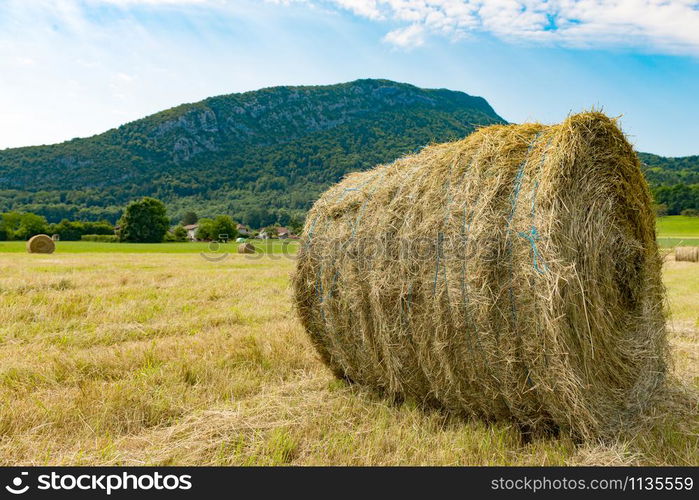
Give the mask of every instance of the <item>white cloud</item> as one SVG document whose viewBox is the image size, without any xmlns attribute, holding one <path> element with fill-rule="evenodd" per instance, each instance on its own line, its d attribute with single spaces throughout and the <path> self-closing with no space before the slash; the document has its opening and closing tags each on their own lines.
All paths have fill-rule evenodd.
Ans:
<svg viewBox="0 0 699 500">
<path fill-rule="evenodd" d="M 335 0 L 335 2 L 345 9 L 349 10 L 358 15 L 374 20 L 383 19 L 383 17 L 379 8 L 377 0 Z"/>
<path fill-rule="evenodd" d="M 384 41 L 402 48 L 421 46 L 429 35 L 439 35 L 455 41 L 472 33 L 490 33 L 504 40 L 581 47 L 602 47 L 611 46 L 645 47 L 655 51 L 699 55 L 699 0 L 264 0 L 279 5 L 304 4 L 310 5 L 330 5 L 370 20 L 404 24 L 389 31 L 384 37 Z M 223 8 L 235 8 L 236 0 L 86 0 L 93 3 L 106 3 L 126 7 L 136 5 L 189 5 L 206 4 Z M 57 0 L 58 3 L 71 4 L 69 0 Z"/>
<path fill-rule="evenodd" d="M 394 24 L 384 37 L 384 41 L 402 48 L 414 47 L 424 44 L 428 36 L 435 35 L 457 40 L 474 33 L 489 33 L 507 41 L 536 43 L 580 47 L 604 47 L 611 46 L 643 47 L 660 52 L 699 55 L 699 0 L 263 0 L 281 6 L 296 4 L 332 6 L 369 20 Z M 93 4 L 108 4 L 126 8 L 141 5 L 154 7 L 170 6 L 210 7 L 236 11 L 237 0 L 81 0 Z M 78 0 L 37 0 L 37 4 L 63 18 L 67 26 L 81 16 Z M 19 4 L 18 0 L 7 0 L 11 4 Z"/>
<path fill-rule="evenodd" d="M 400 47 L 423 45 L 427 33 L 457 39 L 474 32 L 490 33 L 506 40 L 553 44 L 580 47 L 602 47 L 612 45 L 649 48 L 656 51 L 699 55 L 699 0 L 356 0 L 315 0 L 324 3 L 329 3 L 363 17 L 374 20 L 386 20 L 407 24 L 389 32 L 383 39 Z"/>
<path fill-rule="evenodd" d="M 200 4 L 205 4 L 216 3 L 211 0 L 89 0 L 93 3 L 104 3 L 122 6 L 130 6 L 142 4 L 145 5 L 177 5 Z"/>
<path fill-rule="evenodd" d="M 384 41 L 393 45 L 403 48 L 417 47 L 424 43 L 424 27 L 418 24 L 413 24 L 403 28 L 397 29 L 385 34 Z"/>
</svg>

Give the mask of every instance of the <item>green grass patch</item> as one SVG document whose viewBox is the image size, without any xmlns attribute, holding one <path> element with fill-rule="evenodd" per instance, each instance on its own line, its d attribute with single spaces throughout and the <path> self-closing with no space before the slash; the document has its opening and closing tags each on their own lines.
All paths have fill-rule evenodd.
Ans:
<svg viewBox="0 0 699 500">
<path fill-rule="evenodd" d="M 85 241 L 58 241 L 55 253 L 171 253 L 175 254 L 194 253 L 204 253 L 213 257 L 227 253 L 236 253 L 238 244 L 234 242 L 215 244 L 204 242 L 179 242 L 157 243 L 112 243 Z M 296 253 L 298 242 L 293 240 L 253 240 L 252 242 L 258 252 L 268 254 Z M 26 241 L 11 241 L 9 242 L 0 242 L 0 253 L 26 253 Z"/>
<path fill-rule="evenodd" d="M 133 243 L 112 243 L 85 241 L 66 241 L 57 243 L 56 253 L 171 253 L 175 254 L 196 253 L 204 253 L 214 256 L 225 253 L 237 253 L 237 244 L 233 242 L 218 245 L 205 242 Z M 657 218 L 656 226 L 659 246 L 668 248 L 680 245 L 687 246 L 699 246 L 699 217 L 673 216 Z M 251 240 L 258 252 L 268 254 L 279 254 L 286 253 L 295 254 L 298 247 L 298 241 L 290 240 Z M 26 253 L 26 241 L 13 241 L 11 242 L 0 242 L 0 253 Z"/>
<path fill-rule="evenodd" d="M 677 216 L 668 216 L 656 218 L 656 228 L 659 239 L 664 238 L 681 238 L 686 237 L 699 239 L 699 217 Z"/>
</svg>

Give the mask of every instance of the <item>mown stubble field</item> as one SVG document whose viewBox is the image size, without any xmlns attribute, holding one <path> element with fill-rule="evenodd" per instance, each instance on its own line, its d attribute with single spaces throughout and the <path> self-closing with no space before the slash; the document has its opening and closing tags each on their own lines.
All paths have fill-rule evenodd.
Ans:
<svg viewBox="0 0 699 500">
<path fill-rule="evenodd" d="M 266 465 L 289 464 L 456 464 L 468 465 L 649 464 L 699 464 L 699 425 L 697 408 L 686 393 L 676 397 L 684 411 L 657 409 L 646 431 L 623 436 L 615 443 L 576 446 L 566 436 L 523 443 L 514 427 L 505 423 L 488 425 L 418 408 L 415 404 L 392 405 L 363 389 L 336 381 L 318 360 L 295 316 L 291 305 L 288 278 L 293 269 L 293 260 L 276 256 L 248 258 L 236 254 L 220 262 L 209 262 L 197 254 L 58 253 L 50 256 L 0 253 L 0 464 L 233 464 Z M 665 272 L 673 318 L 671 338 L 676 375 L 687 387 L 699 388 L 699 264 L 667 262 Z"/>
</svg>

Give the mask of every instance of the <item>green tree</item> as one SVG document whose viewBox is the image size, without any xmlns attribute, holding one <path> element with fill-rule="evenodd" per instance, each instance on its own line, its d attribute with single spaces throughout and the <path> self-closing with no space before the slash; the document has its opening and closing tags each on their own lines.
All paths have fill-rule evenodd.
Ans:
<svg viewBox="0 0 699 500">
<path fill-rule="evenodd" d="M 280 226 L 277 224 L 273 224 L 265 227 L 260 230 L 267 233 L 268 237 L 272 239 L 276 239 L 278 237 L 277 228 Z"/>
<path fill-rule="evenodd" d="M 256 207 L 246 211 L 242 213 L 242 221 L 246 224 L 252 228 L 260 228 L 273 222 L 273 217 L 271 213 L 265 208 Z"/>
<path fill-rule="evenodd" d="M 124 213 L 119 222 L 120 227 L 119 232 L 119 237 L 120 241 L 131 242 L 162 242 L 165 235 L 169 227 L 169 221 L 166 215 L 166 207 L 161 201 L 150 197 L 143 197 L 145 198 L 131 202 L 126 208 Z"/>
<path fill-rule="evenodd" d="M 6 231 L 8 239 L 12 239 L 15 237 L 15 233 L 19 228 L 21 221 L 22 213 L 15 211 L 11 211 L 2 214 L 2 221 Z"/>
<path fill-rule="evenodd" d="M 60 223 L 52 225 L 49 232 L 58 234 L 62 241 L 76 241 L 80 240 L 82 235 L 85 234 L 84 227 L 80 222 L 73 222 L 66 219 L 63 219 Z"/>
<path fill-rule="evenodd" d="M 182 242 L 187 240 L 187 231 L 182 225 L 178 225 L 173 229 L 172 234 L 173 232 L 174 241 Z"/>
<path fill-rule="evenodd" d="M 52 234 L 58 234 L 62 241 L 79 241 L 83 235 L 114 235 L 114 227 L 106 221 L 94 222 L 71 221 L 64 218 L 61 222 L 49 226 L 48 232 Z"/>
<path fill-rule="evenodd" d="M 699 185 L 676 184 L 672 186 L 658 186 L 653 191 L 654 198 L 656 203 L 668 205 L 668 215 L 677 215 L 686 209 L 699 209 Z"/>
<path fill-rule="evenodd" d="M 105 220 L 96 222 L 82 222 L 83 230 L 83 234 L 102 235 L 114 235 L 114 226 Z"/>
<path fill-rule="evenodd" d="M 304 223 L 304 218 L 300 216 L 294 215 L 289 222 L 288 227 L 294 234 L 300 235 L 303 229 Z"/>
<path fill-rule="evenodd" d="M 236 228 L 236 224 L 229 215 L 219 215 L 214 219 L 211 230 L 212 230 L 211 239 L 220 240 L 223 236 L 221 235 L 227 235 L 228 240 L 236 238 L 238 233 Z"/>
<path fill-rule="evenodd" d="M 213 239 L 213 220 L 206 218 L 201 218 L 198 222 L 198 227 L 195 235 L 198 240 L 209 240 Z"/>
<path fill-rule="evenodd" d="M 189 225 L 197 223 L 198 219 L 198 217 L 196 213 L 192 211 L 187 211 L 184 215 L 181 222 L 182 225 Z"/>
<path fill-rule="evenodd" d="M 32 213 L 24 213 L 21 217 L 19 226 L 15 232 L 15 237 L 19 239 L 28 239 L 35 235 L 48 232 L 48 224 L 46 218 Z"/>
</svg>

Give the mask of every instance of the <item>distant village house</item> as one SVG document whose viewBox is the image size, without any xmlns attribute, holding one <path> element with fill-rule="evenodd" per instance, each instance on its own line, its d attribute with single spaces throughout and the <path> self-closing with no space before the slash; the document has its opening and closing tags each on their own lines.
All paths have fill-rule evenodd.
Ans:
<svg viewBox="0 0 699 500">
<path fill-rule="evenodd" d="M 269 239 L 275 237 L 282 239 L 299 239 L 299 237 L 293 233 L 286 227 L 275 227 L 270 232 L 264 229 L 258 234 L 257 239 Z"/>
<path fill-rule="evenodd" d="M 192 224 L 188 225 L 185 225 L 184 228 L 187 232 L 187 239 L 191 241 L 196 241 L 196 232 L 198 228 L 198 224 Z"/>
</svg>

